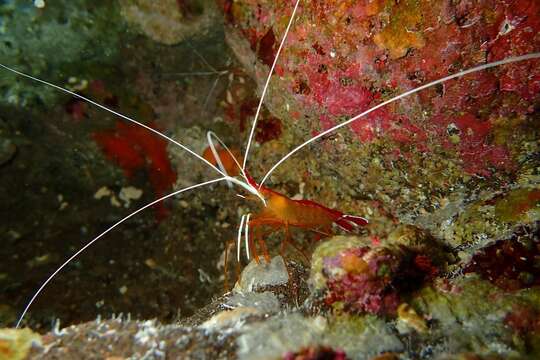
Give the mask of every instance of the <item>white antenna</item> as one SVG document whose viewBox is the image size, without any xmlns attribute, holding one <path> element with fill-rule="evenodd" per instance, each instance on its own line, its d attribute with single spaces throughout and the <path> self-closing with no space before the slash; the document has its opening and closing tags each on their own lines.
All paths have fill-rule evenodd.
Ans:
<svg viewBox="0 0 540 360">
<path fill-rule="evenodd" d="M 247 182 L 247 179 L 245 175 L 244 171 L 238 161 L 230 150 L 220 138 L 212 131 L 207 131 L 207 139 L 208 143 L 216 162 L 223 173 L 224 173 L 228 176 L 229 175 L 226 170 L 216 149 L 213 140 L 213 138 L 217 140 L 220 144 L 228 153 L 234 161 L 242 173 Z M 227 180 L 227 183 L 230 189 L 232 187 L 232 183 Z"/>
<path fill-rule="evenodd" d="M 237 244 L 236 248 L 237 252 L 237 262 L 240 263 L 241 253 L 241 246 L 242 232 L 245 219 L 246 215 L 242 215 L 241 217 L 240 224 L 238 229 L 237 240 Z"/>
<path fill-rule="evenodd" d="M 275 57 L 269 73 L 264 86 L 263 90 L 256 112 L 253 122 L 245 152 L 243 163 L 242 170 L 245 170 L 253 137 L 260 112 L 272 74 L 273 73 L 279 57 L 294 19 L 300 0 L 297 0 L 290 19 L 281 42 Z"/>
<path fill-rule="evenodd" d="M 248 261 L 250 258 L 249 239 L 249 222 L 251 215 L 251 213 L 247 214 L 245 222 L 245 241 L 246 255 Z"/>
</svg>

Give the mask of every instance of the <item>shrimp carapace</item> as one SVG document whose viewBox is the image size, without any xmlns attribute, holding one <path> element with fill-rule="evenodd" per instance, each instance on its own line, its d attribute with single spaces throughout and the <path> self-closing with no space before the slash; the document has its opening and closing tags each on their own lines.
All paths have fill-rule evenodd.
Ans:
<svg viewBox="0 0 540 360">
<path fill-rule="evenodd" d="M 259 214 L 253 216 L 250 222 L 250 226 L 259 223 L 278 224 L 286 226 L 298 227 L 313 230 L 320 230 L 326 233 L 330 233 L 332 224 L 335 224 L 347 231 L 353 231 L 356 226 L 364 226 L 368 224 L 368 221 L 362 217 L 345 214 L 338 210 L 328 208 L 316 202 L 308 200 L 293 200 L 280 193 L 263 186 L 258 189 L 267 202 L 267 204 Z"/>
</svg>

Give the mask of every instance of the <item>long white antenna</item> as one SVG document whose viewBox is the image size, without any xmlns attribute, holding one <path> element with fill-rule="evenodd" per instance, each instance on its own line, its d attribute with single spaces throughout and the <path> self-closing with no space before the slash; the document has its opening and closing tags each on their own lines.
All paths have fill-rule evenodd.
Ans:
<svg viewBox="0 0 540 360">
<path fill-rule="evenodd" d="M 53 272 L 43 283 L 34 294 L 24 309 L 16 324 L 16 328 L 18 329 L 24 317 L 37 297 L 52 279 L 66 266 L 74 259 L 94 243 L 116 227 L 135 215 L 144 210 L 166 199 L 187 191 L 210 184 L 225 180 L 227 177 L 222 177 L 216 179 L 193 185 L 174 192 L 164 196 L 147 204 L 123 218 L 108 228 L 89 242 L 75 253 Z"/>
<path fill-rule="evenodd" d="M 177 141 L 142 123 L 127 116 L 106 107 L 92 100 L 81 95 L 59 86 L 24 73 L 11 68 L 0 63 L 0 67 L 19 75 L 35 81 L 52 87 L 58 90 L 69 94 L 83 100 L 104 110 L 142 127 L 171 142 L 175 144 L 202 161 L 223 176 L 223 179 L 238 185 L 260 198 L 265 205 L 267 204 L 261 194 L 252 186 L 246 182 L 241 181 L 235 178 L 229 176 L 225 173 L 198 154 Z"/>
<path fill-rule="evenodd" d="M 524 55 L 513 57 L 485 64 L 462 71 L 431 82 L 401 94 L 381 103 L 344 122 L 322 132 L 316 136 L 311 138 L 295 148 L 275 164 L 266 174 L 262 179 L 259 186 L 263 185 L 273 171 L 286 160 L 302 148 L 328 134 L 353 122 L 378 109 L 391 103 L 438 84 L 472 73 L 494 67 L 510 63 L 540 58 L 540 53 L 532 53 Z"/>
<path fill-rule="evenodd" d="M 228 176 L 229 174 L 227 173 L 225 168 L 220 157 L 214 144 L 213 139 L 217 140 L 222 147 L 226 150 L 236 164 L 240 171 L 241 171 L 244 178 L 247 182 L 247 179 L 243 170 L 237 159 L 231 151 L 219 137 L 212 131 L 207 131 L 207 140 L 212 153 L 215 159 L 217 164 L 223 173 L 224 173 Z M 229 187 L 233 187 L 232 186 L 231 182 L 227 181 Z"/>
<path fill-rule="evenodd" d="M 253 122 L 245 152 L 242 169 L 243 172 L 246 167 L 250 149 L 256 126 L 257 122 L 264 99 L 271 77 L 276 65 L 280 54 L 285 42 L 291 26 L 293 22 L 300 0 L 297 0 L 290 19 L 277 52 L 263 88 L 263 90 L 256 112 Z"/>
<path fill-rule="evenodd" d="M 140 126 L 165 139 L 173 143 L 197 158 L 202 161 L 223 176 L 228 176 L 201 156 L 179 142 L 156 130 L 138 121 L 100 104 L 86 97 L 62 87 L 19 71 L 2 64 L 0 64 L 0 67 L 21 76 L 54 88 L 60 91 L 71 95 L 87 102 L 119 117 Z"/>
</svg>

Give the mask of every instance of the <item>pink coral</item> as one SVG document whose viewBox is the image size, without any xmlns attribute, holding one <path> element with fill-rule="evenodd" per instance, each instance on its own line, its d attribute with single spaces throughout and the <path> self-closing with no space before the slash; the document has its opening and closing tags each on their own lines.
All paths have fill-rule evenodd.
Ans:
<svg viewBox="0 0 540 360">
<path fill-rule="evenodd" d="M 322 277 L 324 282 L 314 286 L 321 292 L 322 299 L 327 306 L 349 313 L 367 313 L 394 316 L 401 301 L 401 296 L 418 288 L 422 284 L 435 278 L 440 272 L 440 266 L 444 266 L 445 258 L 439 255 L 437 250 L 438 246 L 436 241 L 426 233 L 411 226 L 396 228 L 388 237 L 386 241 L 392 241 L 393 245 L 382 245 L 377 238 L 377 245 L 366 245 L 372 242 L 373 237 L 366 238 L 361 241 L 345 238 L 336 238 L 320 246 L 314 254 L 315 267 L 317 275 L 312 274 L 312 278 L 315 283 Z"/>
<path fill-rule="evenodd" d="M 325 273 L 332 274 L 332 268 L 338 267 L 347 270 L 346 274 L 334 276 L 329 275 L 327 283 L 328 289 L 325 301 L 326 305 L 332 305 L 338 302 L 344 304 L 346 311 L 355 313 L 394 314 L 399 304 L 399 297 L 397 293 L 391 286 L 392 281 L 400 263 L 394 255 L 384 250 L 372 251 L 368 248 L 351 248 L 334 257 L 325 259 Z M 356 266 L 352 267 L 347 264 L 354 258 Z"/>
<path fill-rule="evenodd" d="M 313 346 L 304 348 L 296 352 L 289 352 L 284 355 L 283 360 L 317 360 L 321 359 L 332 360 L 347 360 L 348 358 L 343 350 L 335 350 L 329 347 L 325 346 Z"/>
<path fill-rule="evenodd" d="M 314 133 L 359 113 L 397 94 L 442 77 L 490 61 L 540 51 L 540 34 L 539 3 L 526 0 L 502 1 L 493 0 L 446 2 L 425 2 L 409 1 L 391 2 L 376 1 L 315 1 L 302 4 L 280 61 L 280 90 L 288 90 L 293 100 L 294 119 L 303 119 L 301 115 L 316 114 Z M 424 91 L 351 124 L 350 128 L 361 142 L 368 143 L 386 140 L 406 157 L 412 153 L 430 153 L 446 157 L 450 154 L 460 163 L 466 173 L 488 177 L 494 172 L 511 172 L 516 164 L 512 147 L 519 137 L 504 138 L 499 129 L 507 126 L 508 118 L 530 114 L 539 99 L 540 87 L 540 60 L 517 63 L 473 74 Z M 261 58 L 260 47 L 271 28 L 276 40 L 283 31 L 291 9 L 274 2 L 242 1 L 231 4 L 228 11 L 230 21 L 250 40 L 262 63 L 268 63 L 265 55 Z M 449 141 L 447 130 L 452 123 L 460 130 L 460 141 Z"/>
</svg>

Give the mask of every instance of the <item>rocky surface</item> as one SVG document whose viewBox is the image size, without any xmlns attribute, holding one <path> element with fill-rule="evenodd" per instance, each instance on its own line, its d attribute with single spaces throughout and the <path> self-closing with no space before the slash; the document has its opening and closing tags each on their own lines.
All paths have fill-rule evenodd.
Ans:
<svg viewBox="0 0 540 360">
<path fill-rule="evenodd" d="M 30 358 L 42 359 L 141 358 L 153 359 L 187 357 L 195 359 L 305 359 L 304 354 L 326 353 L 333 359 L 373 359 L 377 356 L 404 359 L 429 358 L 433 359 L 460 358 L 459 353 L 471 351 L 479 358 L 487 357 L 520 358 L 538 355 L 540 295 L 536 286 L 509 292 L 505 291 L 474 273 L 452 278 L 442 271 L 437 274 L 429 272 L 421 280 L 399 276 L 405 273 L 417 273 L 420 262 L 402 263 L 410 249 L 404 249 L 383 265 L 377 258 L 397 244 L 389 238 L 379 245 L 368 244 L 360 238 L 339 236 L 321 243 L 314 253 L 307 297 L 301 297 L 289 288 L 306 288 L 307 275 L 298 264 L 283 262 L 282 257 L 275 257 L 270 264 L 252 262 L 245 268 L 234 290 L 215 300 L 190 317 L 171 324 L 162 324 L 154 320 L 136 321 L 125 315 L 106 320 L 99 318 L 94 321 L 61 329 L 57 328 L 41 337 L 26 330 L 19 330 L 19 337 L 14 337 L 15 331 L 3 329 L 0 333 L 2 349 L 15 349 L 15 341 L 28 347 Z M 337 288 L 331 283 L 336 278 L 349 280 L 348 289 Z M 375 255 L 357 253 L 367 245 Z M 400 268 L 400 274 L 391 274 L 392 265 Z M 440 270 L 448 265 L 440 263 Z M 424 262 L 421 269 L 428 270 Z M 329 278 L 322 282 L 321 276 Z"/>
<path fill-rule="evenodd" d="M 348 236 L 324 236 L 300 229 L 291 229 L 296 248 L 280 249 L 283 233 L 280 228 L 264 237 L 273 260 L 259 264 L 230 261 L 225 273 L 225 250 L 232 251 L 239 216 L 258 209 L 224 184 L 206 187 L 155 207 L 125 223 L 65 269 L 38 298 L 24 322 L 35 331 L 0 329 L 0 358 L 74 358 L 319 359 L 486 359 L 539 357 L 540 149 L 538 123 L 540 63 L 538 59 L 493 68 L 451 81 L 410 96 L 320 139 L 282 164 L 265 185 L 294 199 L 306 199 L 369 219 L 369 225 Z M 246 0 L 194 1 L 75 1 L 2 1 L 0 62 L 84 95 L 174 137 L 201 155 L 206 147 L 206 131 L 213 130 L 235 151 L 242 152 L 264 83 L 295 1 Z M 80 100 L 5 71 L 0 79 L 0 228 L 4 245 L 0 250 L 0 326 L 11 326 L 38 284 L 75 250 L 126 214 L 165 193 L 215 176 L 203 163 L 175 146 Z M 538 2 L 523 0 L 493 1 L 302 1 L 270 83 L 248 163 L 248 171 L 258 180 L 276 161 L 301 142 L 385 100 L 433 80 L 494 60 L 540 51 Z M 223 282 L 237 278 L 235 288 L 223 290 Z M 66 327 L 50 327 L 59 318 Z"/>
</svg>

